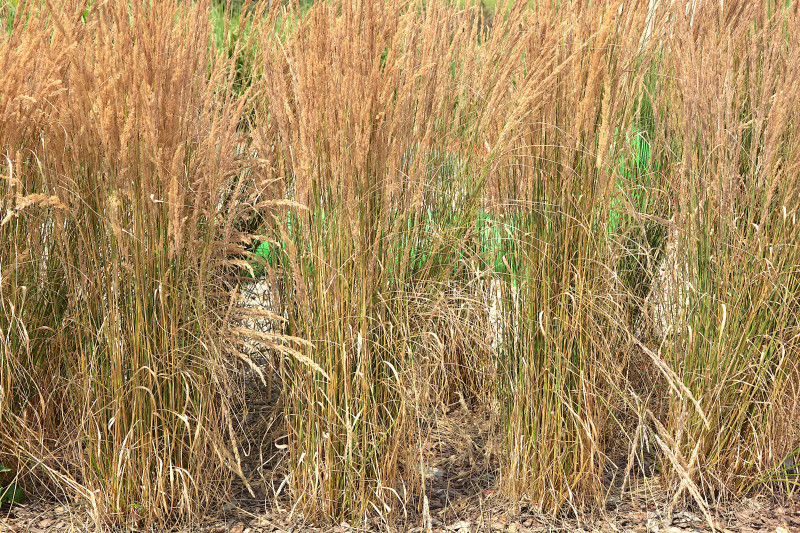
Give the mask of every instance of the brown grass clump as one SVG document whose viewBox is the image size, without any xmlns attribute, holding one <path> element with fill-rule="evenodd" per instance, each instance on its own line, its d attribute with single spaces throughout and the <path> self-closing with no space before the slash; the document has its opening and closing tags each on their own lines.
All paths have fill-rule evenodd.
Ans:
<svg viewBox="0 0 800 533">
<path fill-rule="evenodd" d="M 0 144 L 5 162 L 0 188 L 2 219 L 0 226 L 0 461 L 19 470 L 21 486 L 35 486 L 34 478 L 49 480 L 52 491 L 89 504 L 98 524 L 152 523 L 201 515 L 227 491 L 227 470 L 236 469 L 230 424 L 227 359 L 235 350 L 230 303 L 231 259 L 241 255 L 249 239 L 239 228 L 249 211 L 269 208 L 250 194 L 261 185 L 258 174 L 247 173 L 258 163 L 244 157 L 248 141 L 238 128 L 250 97 L 247 91 L 234 100 L 232 63 L 209 53 L 208 3 L 158 2 L 95 2 L 90 8 L 78 1 L 44 6 L 20 3 L 13 32 L 0 35 Z"/>
<path fill-rule="evenodd" d="M 782 410 L 798 359 L 800 237 L 797 230 L 799 150 L 796 130 L 798 91 L 798 39 L 789 29 L 799 24 L 797 5 L 786 9 L 768 2 L 761 5 L 699 6 L 693 15 L 675 14 L 673 32 L 684 37 L 673 41 L 665 63 L 675 78 L 665 86 L 657 104 L 665 118 L 661 135 L 676 153 L 674 172 L 669 176 L 673 202 L 675 254 L 671 262 L 675 281 L 667 290 L 675 305 L 670 318 L 674 329 L 663 341 L 663 355 L 697 401 L 689 402 L 686 395 L 671 395 L 665 427 L 671 438 L 659 442 L 670 462 L 667 469 L 679 492 L 696 485 L 695 498 L 739 494 L 753 485 L 753 473 L 765 473 L 781 462 L 785 454 L 797 445 L 796 436 L 771 430 L 783 425 L 782 416 L 798 417 Z"/>
<path fill-rule="evenodd" d="M 486 354 L 471 350 L 473 337 L 482 344 L 482 336 L 467 321 L 476 313 L 463 305 L 476 297 L 454 283 L 468 281 L 473 272 L 459 260 L 471 254 L 468 241 L 475 233 L 469 216 L 477 201 L 462 163 L 446 152 L 450 144 L 475 144 L 474 126 L 461 121 L 469 110 L 459 98 L 466 91 L 451 74 L 452 67 L 471 60 L 479 26 L 477 16 L 434 2 L 425 6 L 396 2 L 320 2 L 291 29 L 297 18 L 287 17 L 274 30 L 263 32 L 258 85 L 266 97 L 254 124 L 260 150 L 274 158 L 270 176 L 285 180 L 291 198 L 306 207 L 275 223 L 276 241 L 286 242 L 280 274 L 282 312 L 288 317 L 287 333 L 312 341 L 304 353 L 311 364 L 281 363 L 289 440 L 292 493 L 309 512 L 339 518 L 390 513 L 407 505 L 408 493 L 418 492 L 420 462 L 415 444 L 411 409 L 422 397 L 441 396 L 435 389 L 476 390 L 480 374 L 486 371 Z M 446 217 L 449 227 L 437 224 Z"/>
</svg>

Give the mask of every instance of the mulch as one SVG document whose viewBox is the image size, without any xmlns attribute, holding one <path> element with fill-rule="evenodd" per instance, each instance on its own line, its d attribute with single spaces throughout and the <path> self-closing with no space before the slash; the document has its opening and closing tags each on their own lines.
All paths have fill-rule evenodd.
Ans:
<svg viewBox="0 0 800 533">
<path fill-rule="evenodd" d="M 663 507 L 644 502 L 610 502 L 602 516 L 591 521 L 579 521 L 575 519 L 550 520 L 524 510 L 515 513 L 484 500 L 483 507 L 459 507 L 458 512 L 446 508 L 431 510 L 431 519 L 426 523 L 420 520 L 389 524 L 375 522 L 359 527 L 353 527 L 347 523 L 318 526 L 305 522 L 298 514 L 290 518 L 288 510 L 266 509 L 263 501 L 254 501 L 241 501 L 225 516 L 204 523 L 170 529 L 175 533 L 294 533 L 298 532 L 329 533 L 428 533 L 488 533 L 492 532 L 517 533 L 573 532 L 594 533 L 703 533 L 713 531 L 701 514 L 685 510 L 675 513 L 669 526 L 664 523 Z M 800 533 L 800 498 L 782 502 L 768 496 L 757 496 L 714 508 L 713 513 L 719 531 L 726 533 Z M 84 532 L 94 531 L 95 527 L 86 509 L 40 500 L 32 500 L 11 509 L 5 508 L 0 512 L 0 532 L 27 532 L 34 533 L 67 531 Z"/>
</svg>

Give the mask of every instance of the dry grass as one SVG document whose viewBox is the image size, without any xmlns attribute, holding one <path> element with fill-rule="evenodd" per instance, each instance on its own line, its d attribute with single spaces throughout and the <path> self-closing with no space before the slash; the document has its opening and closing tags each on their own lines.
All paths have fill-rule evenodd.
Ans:
<svg viewBox="0 0 800 533">
<path fill-rule="evenodd" d="M 6 160 L 0 191 L 0 461 L 16 469 L 23 487 L 40 477 L 54 493 L 89 503 L 98 526 L 199 519 L 231 495 L 231 480 L 241 473 L 233 412 L 244 399 L 235 376 L 243 365 L 279 382 L 282 417 L 287 437 L 286 485 L 296 509 L 313 518 L 358 521 L 373 515 L 387 521 L 414 510 L 426 513 L 424 442 L 443 406 L 458 403 L 491 412 L 502 494 L 552 515 L 602 508 L 610 466 L 628 481 L 645 440 L 657 446 L 662 481 L 677 506 L 686 495 L 701 506 L 757 488 L 800 443 L 785 421 L 800 416 L 797 387 L 800 293 L 798 116 L 798 3 L 703 5 L 689 13 L 681 6 L 602 2 L 500 2 L 489 25 L 481 5 L 396 0 L 390 2 L 318 1 L 307 13 L 260 4 L 213 37 L 207 2 L 167 1 L 146 6 L 139 2 L 21 4 L 13 31 L 0 35 L 0 144 Z M 236 294 L 255 266 L 267 292 L 265 309 L 243 308 Z M 272 242 L 268 258 L 253 255 L 260 242 Z"/>
<path fill-rule="evenodd" d="M 196 516 L 226 494 L 231 470 L 237 470 L 230 427 L 228 369 L 237 338 L 231 331 L 232 260 L 242 255 L 249 238 L 240 228 L 252 211 L 270 208 L 253 193 L 265 185 L 253 171 L 258 162 L 242 156 L 249 142 L 238 127 L 250 100 L 249 91 L 234 99 L 232 62 L 209 54 L 208 4 L 161 2 L 152 7 L 122 2 L 96 2 L 82 20 L 85 1 L 45 7 L 19 4 L 21 22 L 1 38 L 0 137 L 6 162 L 0 188 L 3 215 L 0 242 L 0 366 L 3 378 L 0 393 L 0 460 L 20 471 L 23 487 L 34 476 L 50 479 L 50 491 L 90 504 L 97 524 L 150 523 Z"/>
<path fill-rule="evenodd" d="M 667 67 L 674 75 L 674 82 L 666 86 L 659 106 L 666 118 L 661 133 L 675 151 L 675 169 L 669 178 L 674 200 L 674 239 L 678 245 L 673 265 L 679 283 L 673 285 L 671 299 L 679 304 L 672 313 L 673 331 L 663 342 L 663 356 L 698 401 L 694 406 L 683 396 L 670 396 L 666 428 L 675 441 L 670 449 L 684 470 L 705 496 L 736 494 L 751 484 L 754 472 L 765 472 L 780 462 L 797 442 L 771 429 L 782 425 L 783 403 L 791 400 L 790 377 L 797 363 L 799 323 L 800 243 L 796 224 L 799 158 L 797 129 L 798 66 L 795 60 L 800 42 L 787 30 L 799 22 L 796 4 L 786 11 L 767 3 L 757 8 L 743 4 L 722 12 L 709 5 L 696 10 L 692 27 L 686 18 L 676 18 L 674 31 L 688 37 L 676 42 Z"/>
</svg>

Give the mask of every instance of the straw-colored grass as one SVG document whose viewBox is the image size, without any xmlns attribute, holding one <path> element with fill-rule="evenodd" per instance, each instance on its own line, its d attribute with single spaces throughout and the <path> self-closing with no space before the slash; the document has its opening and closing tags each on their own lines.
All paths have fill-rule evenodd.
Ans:
<svg viewBox="0 0 800 533">
<path fill-rule="evenodd" d="M 666 117 L 661 134 L 676 148 L 675 169 L 670 179 L 674 201 L 672 236 L 676 249 L 669 262 L 675 282 L 667 290 L 674 305 L 670 312 L 672 331 L 664 333 L 662 354 L 697 400 L 693 406 L 684 395 L 671 395 L 665 427 L 674 441 L 665 457 L 678 462 L 667 469 L 686 473 L 704 496 L 736 494 L 753 484 L 753 473 L 770 471 L 797 444 L 785 433 L 783 404 L 791 399 L 791 380 L 797 366 L 800 300 L 800 237 L 797 224 L 800 155 L 797 136 L 798 65 L 795 59 L 800 42 L 789 29 L 800 23 L 796 5 L 786 11 L 768 4 L 728 14 L 706 5 L 698 9 L 691 28 L 687 19 L 677 18 L 674 31 L 688 37 L 676 42 L 667 66 L 675 78 L 665 89 L 658 105 Z"/>
<path fill-rule="evenodd" d="M 14 32 L 0 37 L 0 137 L 4 162 L 0 193 L 3 215 L 0 230 L 0 461 L 19 470 L 22 480 L 49 479 L 48 490 L 88 504 L 98 525 L 145 523 L 197 516 L 227 494 L 231 470 L 236 471 L 227 370 L 238 336 L 231 334 L 232 260 L 241 255 L 249 237 L 239 227 L 252 211 L 270 208 L 252 194 L 262 184 L 253 169 L 258 163 L 245 156 L 248 140 L 239 126 L 250 99 L 247 91 L 234 98 L 232 62 L 210 53 L 209 4 L 97 2 L 84 14 L 85 1 L 44 6 L 20 3 Z"/>
<path fill-rule="evenodd" d="M 232 479 L 244 477 L 235 423 L 245 400 L 240 378 L 243 367 L 277 384 L 286 455 L 280 474 L 296 512 L 321 520 L 386 520 L 428 511 L 423 451 L 433 418 L 453 403 L 490 414 L 500 495 L 552 515 L 601 509 L 614 471 L 629 484 L 648 441 L 674 508 L 688 497 L 700 506 L 758 489 L 780 476 L 785 457 L 800 444 L 789 420 L 799 418 L 800 326 L 799 137 L 798 2 L 703 4 L 688 12 L 681 2 L 500 2 L 490 11 L 482 2 L 317 0 L 313 5 L 221 7 L 208 2 L 19 2 L 10 31 L 0 34 L 0 427 L 0 463 L 13 469 L 19 485 L 87 504 L 99 528 L 203 519 L 232 497 Z M 259 307 L 244 307 L 237 292 L 256 276 L 267 293 Z"/>
</svg>

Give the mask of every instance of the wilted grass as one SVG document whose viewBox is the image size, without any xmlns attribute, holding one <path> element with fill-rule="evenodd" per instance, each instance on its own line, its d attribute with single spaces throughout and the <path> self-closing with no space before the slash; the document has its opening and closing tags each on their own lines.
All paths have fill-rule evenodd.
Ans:
<svg viewBox="0 0 800 533">
<path fill-rule="evenodd" d="M 609 406 L 617 392 L 616 362 L 624 358 L 624 300 L 620 297 L 624 289 L 616 273 L 617 252 L 611 241 L 612 203 L 623 170 L 618 162 L 626 147 L 619 133 L 633 130 L 636 105 L 643 83 L 644 69 L 634 68 L 646 60 L 651 49 L 638 43 L 648 21 L 646 8 L 629 6 L 615 20 L 602 4 L 576 11 L 575 17 L 588 22 L 578 27 L 560 11 L 549 6 L 520 12 L 501 44 L 518 39 L 526 46 L 508 66 L 524 97 L 501 115 L 521 117 L 518 124 L 505 123 L 496 143 L 505 154 L 492 171 L 500 207 L 519 233 L 505 260 L 511 264 L 515 283 L 503 286 L 503 323 L 507 326 L 499 357 L 505 444 L 503 487 L 514 498 L 526 500 L 544 512 L 600 504 L 605 462 L 601 441 L 609 431 Z M 526 30 L 538 22 L 545 28 L 533 40 Z M 564 42 L 564 36 L 572 30 L 572 41 Z"/>
<path fill-rule="evenodd" d="M 427 13 L 411 11 L 402 3 L 320 4 L 315 6 L 290 34 L 281 26 L 264 34 L 261 70 L 256 84 L 265 94 L 265 103 L 253 126 L 260 150 L 271 158 L 273 175 L 284 179 L 290 197 L 305 208 L 292 211 L 291 220 L 277 221 L 275 241 L 284 245 L 279 272 L 282 312 L 288 319 L 286 332 L 311 341 L 303 359 L 287 360 L 282 364 L 293 494 L 309 511 L 339 518 L 387 513 L 406 504 L 397 489 L 419 471 L 419 458 L 414 458 L 413 402 L 433 385 L 445 388 L 447 379 L 476 386 L 475 373 L 483 371 L 479 355 L 473 362 L 467 348 L 443 347 L 454 327 L 459 330 L 464 317 L 454 306 L 467 292 L 451 283 L 469 277 L 462 262 L 469 253 L 466 240 L 475 232 L 470 216 L 479 201 L 460 165 L 445 154 L 442 139 L 457 135 L 458 89 L 448 70 L 476 38 L 474 19 L 432 4 Z M 466 345 L 474 333 L 470 328 L 452 339 L 454 345 Z M 443 370 L 421 385 L 422 374 L 440 365 Z M 461 211 L 455 213 L 451 201 L 459 202 Z M 398 469 L 405 463 L 405 477 Z"/>
<path fill-rule="evenodd" d="M 0 189 L 3 213 L 0 243 L 0 312 L 2 385 L 0 392 L 0 457 L 26 475 L 48 478 L 56 491 L 90 505 L 98 524 L 146 523 L 197 516 L 227 493 L 227 473 L 237 468 L 231 437 L 227 370 L 236 338 L 231 332 L 231 262 L 249 241 L 238 225 L 252 210 L 266 207 L 250 196 L 258 181 L 251 171 L 255 162 L 241 156 L 248 142 L 238 126 L 250 99 L 247 90 L 234 98 L 235 71 L 230 60 L 209 53 L 208 5 L 162 2 L 149 8 L 137 3 L 95 3 L 83 21 L 84 2 L 59 4 L 58 11 L 20 4 L 21 22 L 0 41 L 3 71 L 0 81 L 0 135 L 5 163 Z"/>
<path fill-rule="evenodd" d="M 659 445 L 660 470 L 676 506 L 684 494 L 699 503 L 742 493 L 772 474 L 799 442 L 785 421 L 798 413 L 798 240 L 797 40 L 798 4 L 685 8 L 604 2 L 499 3 L 490 25 L 482 3 L 397 1 L 389 2 L 318 1 L 311 6 L 230 9 L 208 3 L 75 2 L 62 6 L 19 4 L 14 30 L 0 36 L 0 139 L 6 164 L 0 187 L 0 385 L 0 461 L 28 479 L 47 478 L 57 492 L 90 504 L 98 525 L 200 518 L 230 494 L 230 481 L 240 470 L 232 408 L 244 400 L 234 381 L 234 360 L 280 377 L 289 494 L 306 516 L 350 521 L 427 510 L 422 449 L 432 417 L 454 400 L 492 414 L 502 494 L 551 514 L 602 507 L 610 469 L 629 473 L 643 436 Z M 243 309 L 236 290 L 258 278 L 269 293 L 260 309 Z M 272 370 L 254 365 L 253 354 L 266 358 Z"/>
<path fill-rule="evenodd" d="M 669 118 L 663 126 L 677 149 L 676 167 L 671 180 L 674 200 L 672 234 L 676 252 L 666 257 L 677 281 L 669 290 L 674 305 L 670 312 L 672 328 L 663 341 L 664 356 L 697 400 L 695 407 L 679 395 L 670 396 L 666 428 L 673 440 L 660 441 L 677 483 L 684 478 L 681 488 L 691 488 L 690 478 L 704 496 L 736 494 L 751 483 L 754 472 L 767 470 L 779 463 L 794 445 L 781 428 L 784 403 L 791 401 L 788 388 L 797 365 L 800 264 L 800 238 L 797 229 L 798 190 L 797 65 L 798 40 L 787 31 L 799 22 L 796 5 L 786 11 L 767 5 L 733 16 L 706 5 L 695 14 L 693 32 L 685 19 L 677 18 L 675 31 L 691 37 L 677 42 L 668 67 L 675 75 L 658 104 Z"/>
</svg>

